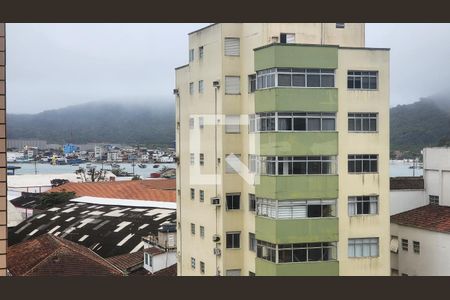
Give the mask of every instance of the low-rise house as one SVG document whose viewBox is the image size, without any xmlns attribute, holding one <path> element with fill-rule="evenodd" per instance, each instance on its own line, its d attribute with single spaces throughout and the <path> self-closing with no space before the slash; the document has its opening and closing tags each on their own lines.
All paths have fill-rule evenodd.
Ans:
<svg viewBox="0 0 450 300">
<path fill-rule="evenodd" d="M 112 264 L 87 248 L 63 238 L 49 234 L 45 234 L 33 239 L 30 239 L 18 244 L 8 247 L 7 264 L 9 273 L 13 276 L 124 276 L 123 272 Z"/>
<path fill-rule="evenodd" d="M 391 275 L 416 275 L 420 276 L 435 275 L 450 275 L 450 148 L 443 147 L 441 148 L 424 148 L 423 153 L 423 178 L 414 178 L 391 180 L 391 210 L 391 233 Z"/>
</svg>

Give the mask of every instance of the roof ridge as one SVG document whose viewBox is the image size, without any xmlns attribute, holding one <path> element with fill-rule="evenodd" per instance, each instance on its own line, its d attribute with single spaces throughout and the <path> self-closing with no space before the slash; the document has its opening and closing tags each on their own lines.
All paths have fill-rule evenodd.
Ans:
<svg viewBox="0 0 450 300">
<path fill-rule="evenodd" d="M 41 264 L 45 261 L 54 253 L 58 251 L 61 247 L 57 247 L 54 251 L 51 252 L 39 262 L 33 267 L 23 274 L 25 275 L 30 273 L 35 269 Z M 47 237 L 47 236 L 51 237 L 55 240 L 61 245 L 61 244 L 57 239 L 56 240 L 52 234 L 47 233 L 47 234 L 42 235 L 36 238 L 36 240 L 42 237 L 43 238 Z M 16 245 L 20 245 L 22 243 L 20 243 Z"/>
</svg>

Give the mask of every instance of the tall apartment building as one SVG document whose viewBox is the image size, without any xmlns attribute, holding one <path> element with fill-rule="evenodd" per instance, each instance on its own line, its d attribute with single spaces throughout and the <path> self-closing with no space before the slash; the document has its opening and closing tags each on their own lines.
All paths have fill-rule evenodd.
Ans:
<svg viewBox="0 0 450 300">
<path fill-rule="evenodd" d="M 7 238 L 7 202 L 6 196 L 7 192 L 6 179 L 6 130 L 5 118 L 6 114 L 5 109 L 6 102 L 5 97 L 6 92 L 5 81 L 5 29 L 5 24 L 0 22 L 0 276 L 6 275 L 6 260 Z"/>
<path fill-rule="evenodd" d="M 333 23 L 234 23 L 230 24 L 214 24 L 189 34 L 189 64 L 176 68 L 177 144 L 177 167 L 178 275 L 260 276 L 267 275 L 389 275 L 389 49 L 365 48 L 365 24 Z"/>
</svg>

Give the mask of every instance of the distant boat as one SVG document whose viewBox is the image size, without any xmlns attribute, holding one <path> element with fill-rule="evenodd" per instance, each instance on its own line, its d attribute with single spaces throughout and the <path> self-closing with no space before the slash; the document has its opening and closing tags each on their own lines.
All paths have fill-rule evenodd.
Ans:
<svg viewBox="0 0 450 300">
<path fill-rule="evenodd" d="M 145 168 L 148 166 L 146 165 L 141 163 L 137 165 L 139 166 L 137 167 L 141 168 Z"/>
<path fill-rule="evenodd" d="M 111 163 L 111 167 L 115 168 L 119 168 L 120 166 L 120 165 L 115 163 Z"/>
<path fill-rule="evenodd" d="M 153 165 L 153 168 L 158 168 L 159 166 L 160 165 L 157 164 Z"/>
</svg>

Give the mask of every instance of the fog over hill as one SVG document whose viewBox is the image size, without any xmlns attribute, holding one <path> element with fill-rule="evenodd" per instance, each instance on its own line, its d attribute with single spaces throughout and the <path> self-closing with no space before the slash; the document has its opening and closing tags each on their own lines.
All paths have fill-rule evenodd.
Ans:
<svg viewBox="0 0 450 300">
<path fill-rule="evenodd" d="M 441 93 L 430 97 L 422 98 L 418 101 L 414 103 L 406 105 L 401 105 L 391 108 L 390 115 L 390 133 L 391 151 L 409 151 L 419 153 L 422 148 L 429 146 L 445 146 L 450 145 L 450 93 Z"/>
<path fill-rule="evenodd" d="M 118 143 L 163 144 L 173 143 L 175 139 L 175 106 L 173 101 L 160 101 L 159 104 L 122 100 L 124 101 L 105 101 L 93 102 L 52 110 L 45 111 L 35 114 L 7 114 L 7 137 L 12 139 L 27 138 L 33 138 L 45 140 L 49 143 L 89 143 L 93 142 Z"/>
</svg>

